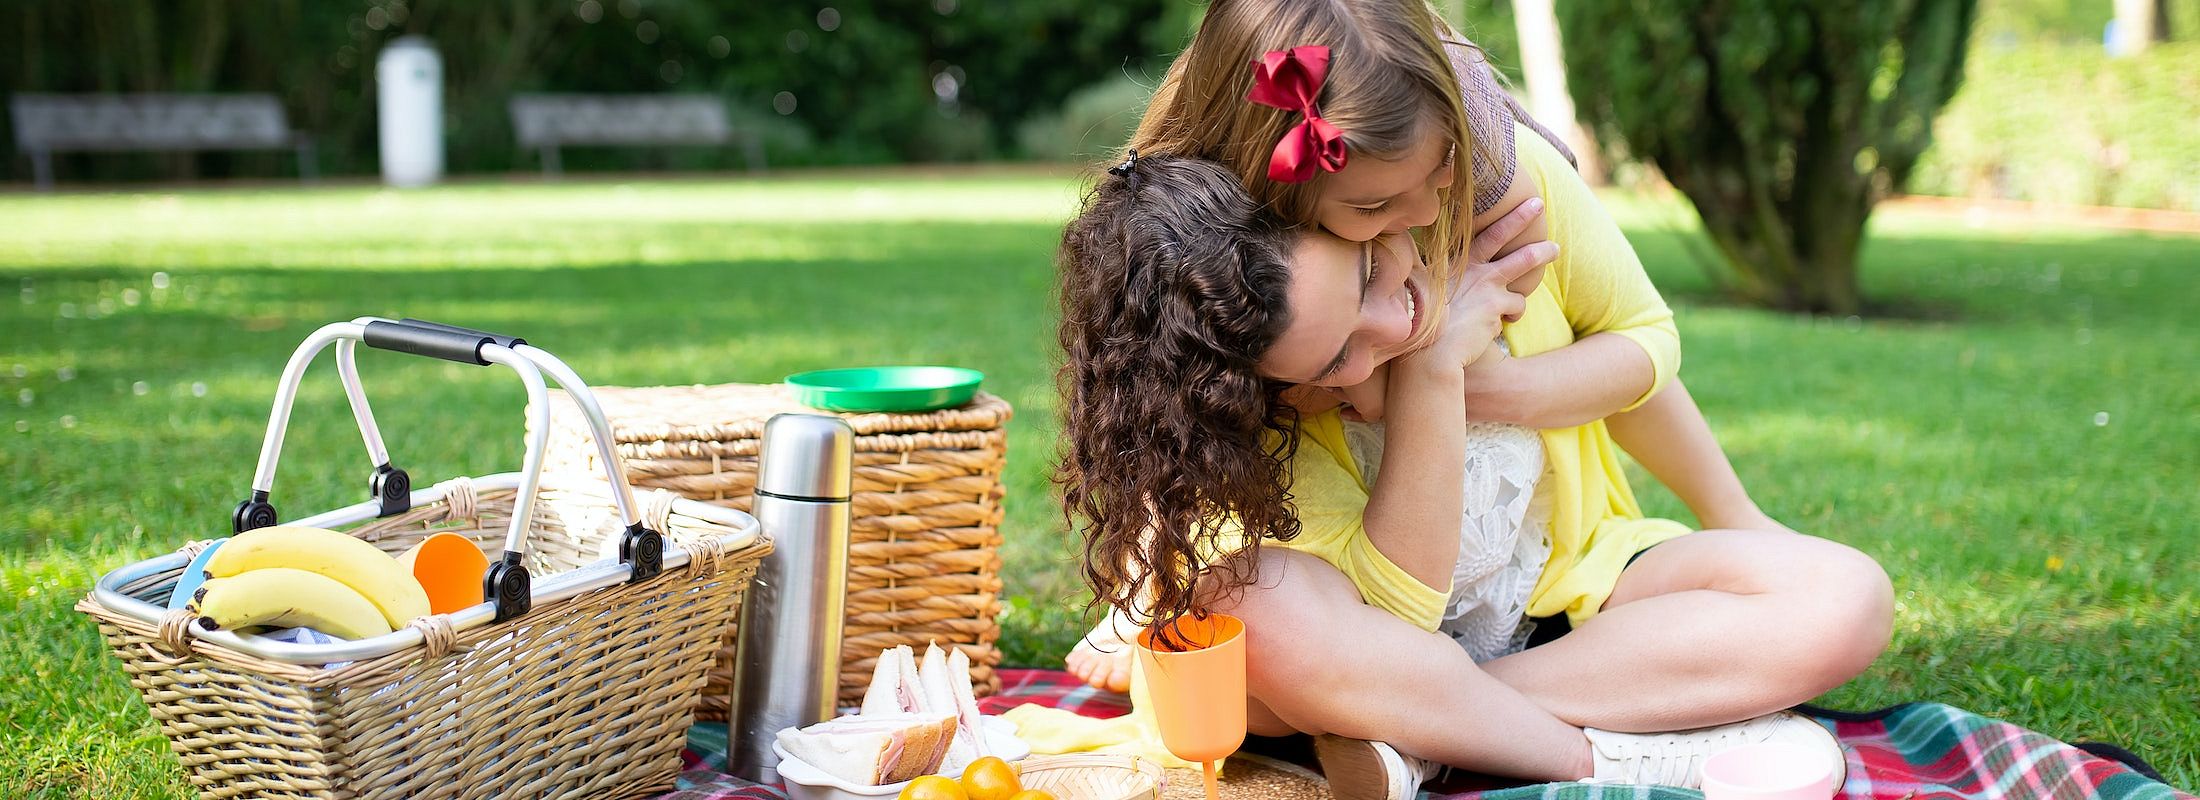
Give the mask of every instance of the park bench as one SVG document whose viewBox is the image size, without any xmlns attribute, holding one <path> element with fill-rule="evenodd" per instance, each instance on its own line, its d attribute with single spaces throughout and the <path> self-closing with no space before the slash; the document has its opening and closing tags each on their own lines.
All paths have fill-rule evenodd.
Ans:
<svg viewBox="0 0 2200 800">
<path fill-rule="evenodd" d="M 510 99 L 509 108 L 520 146 L 540 149 L 543 173 L 554 176 L 562 171 L 558 148 L 573 145 L 724 145 L 739 138 L 750 171 L 759 171 L 765 167 L 761 141 L 753 135 L 734 131 L 721 97 L 701 94 L 635 95 L 519 94 Z"/>
<path fill-rule="evenodd" d="M 315 176 L 313 145 L 308 136 L 290 129 L 282 107 L 272 94 L 15 94 L 9 102 L 17 149 L 31 159 L 37 188 L 49 190 L 53 182 L 52 155 L 58 152 L 184 151 L 219 150 L 295 149 L 302 181 Z"/>
</svg>

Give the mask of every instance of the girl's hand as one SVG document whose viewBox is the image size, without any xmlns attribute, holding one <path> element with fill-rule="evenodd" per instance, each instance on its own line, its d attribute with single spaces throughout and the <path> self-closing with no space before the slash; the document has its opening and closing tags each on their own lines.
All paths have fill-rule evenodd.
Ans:
<svg viewBox="0 0 2200 800">
<path fill-rule="evenodd" d="M 1558 257 L 1557 245 L 1547 241 L 1532 242 L 1498 258 L 1495 254 L 1539 218 L 1544 208 L 1541 198 L 1533 196 L 1473 236 L 1466 256 L 1467 264 L 1446 303 L 1444 326 L 1437 343 L 1428 350 L 1449 346 L 1443 362 L 1463 367 L 1478 362 L 1502 331 L 1502 324 L 1516 321 L 1524 311 L 1525 297 L 1534 291 L 1535 283 L 1527 280 Z"/>
<path fill-rule="evenodd" d="M 1506 249 L 1535 224 L 1544 210 L 1544 202 L 1540 196 L 1531 196 L 1477 233 L 1471 240 L 1467 256 L 1469 272 L 1490 262 L 1506 262 L 1539 245 L 1548 245 L 1547 255 L 1533 252 L 1528 256 L 1536 266 L 1518 274 L 1508 285 L 1514 292 L 1524 296 L 1531 295 L 1542 280 L 1542 268 L 1555 260 L 1557 253 L 1556 245 L 1545 240 L 1524 243 L 1518 248 Z M 1517 316 L 1504 320 L 1509 323 L 1517 321 Z"/>
<path fill-rule="evenodd" d="M 1451 287 L 1438 339 L 1427 348 L 1397 358 L 1398 371 L 1382 364 L 1361 384 L 1334 390 L 1349 406 L 1347 417 L 1376 422 L 1384 416 L 1387 393 L 1398 389 L 1397 378 L 1411 380 L 1416 376 L 1399 374 L 1412 369 L 1459 369 L 1485 358 L 1504 323 L 1516 321 L 1524 309 L 1525 298 L 1540 281 L 1540 270 L 1558 257 L 1557 245 L 1547 241 L 1534 242 L 1497 258 L 1496 253 L 1524 231 L 1542 214 L 1544 206 L 1540 197 L 1531 197 L 1475 235 L 1469 245 L 1465 267 Z"/>
<path fill-rule="evenodd" d="M 1470 248 L 1468 267 L 1451 289 L 1435 340 L 1424 349 L 1398 357 L 1391 377 L 1394 385 L 1401 374 L 1419 370 L 1459 370 L 1481 359 L 1501 333 L 1503 324 L 1518 319 L 1525 309 L 1525 294 L 1515 291 L 1514 284 L 1554 260 L 1558 253 L 1556 244 L 1536 241 L 1494 261 L 1487 261 L 1486 249 L 1507 240 L 1506 234 L 1528 223 L 1540 210 L 1540 203 L 1532 200 L 1480 233 Z"/>
</svg>

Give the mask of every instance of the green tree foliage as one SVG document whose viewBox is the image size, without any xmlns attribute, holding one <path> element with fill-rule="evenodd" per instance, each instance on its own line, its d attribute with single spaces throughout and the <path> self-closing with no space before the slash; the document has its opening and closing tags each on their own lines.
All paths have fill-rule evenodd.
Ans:
<svg viewBox="0 0 2200 800">
<path fill-rule="evenodd" d="M 2097 42 L 2074 45 L 2036 43 L 2014 48 L 1982 43 L 1971 52 L 1964 89 L 1937 120 L 1933 147 L 1921 160 L 1908 185 L 1912 193 L 2001 198 L 2051 203 L 2152 208 L 2200 211 L 2200 136 L 2194 136 L 2195 108 L 2200 108 L 2200 41 L 2172 41 L 2130 57 L 2110 58 Z"/>
<path fill-rule="evenodd" d="M 1729 289 L 1747 301 L 1778 308 L 1847 314 L 1861 309 L 1856 260 L 1865 224 L 1877 199 L 1900 187 L 1931 140 L 1932 119 L 1960 85 L 1976 0 L 1854 0 L 1844 3 L 1792 0 L 1727 3 L 1702 0 L 1568 0 L 1559 7 L 1571 80 L 1584 119 L 1599 128 L 1599 139 L 1657 167 L 1694 205 L 1729 267 Z"/>
<path fill-rule="evenodd" d="M 1182 42 L 1163 0 L 781 0 L 727 3 L 702 0 L 201 0 L 12 0 L 0 15 L 0 85 L 8 92 L 272 92 L 281 97 L 294 125 L 316 136 L 326 172 L 372 172 L 376 163 L 373 63 L 381 45 L 402 34 L 426 35 L 444 58 L 447 160 L 454 172 L 533 168 L 535 156 L 515 146 L 504 106 L 513 92 L 706 92 L 724 95 L 737 124 L 763 132 L 774 164 L 957 160 L 1001 155 L 1023 119 L 1053 109 L 1071 92 L 1115 71 L 1154 72 Z M 194 156 L 72 158 L 63 164 L 64 177 L 178 178 L 194 172 L 267 176 L 286 171 L 280 154 L 209 154 Z M 738 149 L 667 151 L 578 149 L 565 157 L 572 168 L 739 167 Z M 28 166 L 13 158 L 0 176 L 21 177 Z"/>
</svg>

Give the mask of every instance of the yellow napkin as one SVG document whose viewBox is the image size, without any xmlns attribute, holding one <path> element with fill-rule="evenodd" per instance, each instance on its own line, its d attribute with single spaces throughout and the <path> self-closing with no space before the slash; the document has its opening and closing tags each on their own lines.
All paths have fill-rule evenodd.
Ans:
<svg viewBox="0 0 2200 800">
<path fill-rule="evenodd" d="M 1134 658 L 1131 682 L 1132 712 L 1127 715 L 1111 719 L 1098 719 L 1082 716 L 1069 711 L 1030 704 L 1010 709 L 1000 716 L 1015 724 L 1018 736 L 1038 754 L 1055 754 L 1081 752 L 1133 755 L 1157 761 L 1171 769 L 1201 769 L 1199 764 L 1178 757 L 1168 751 L 1161 739 L 1158 723 L 1154 718 L 1141 661 Z"/>
</svg>

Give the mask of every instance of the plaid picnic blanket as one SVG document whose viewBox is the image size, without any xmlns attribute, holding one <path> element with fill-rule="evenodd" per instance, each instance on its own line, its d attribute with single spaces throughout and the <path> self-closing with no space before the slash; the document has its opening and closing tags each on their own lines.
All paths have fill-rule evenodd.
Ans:
<svg viewBox="0 0 2200 800">
<path fill-rule="evenodd" d="M 1868 713 L 1847 713 L 1810 708 L 1802 709 L 1833 729 L 1849 751 L 1849 775 L 1838 800 L 2196 800 L 2195 796 L 2169 787 L 2139 759 L 2117 748 L 2095 745 L 2071 745 L 2032 731 L 1938 703 L 1912 703 Z M 1130 710 L 1125 696 L 1095 690 L 1066 673 L 1046 670 L 1002 670 L 1003 692 L 980 701 L 981 711 L 991 715 L 1022 704 L 1036 703 L 1101 718 L 1119 716 Z M 780 789 L 752 784 L 725 774 L 726 727 L 719 723 L 696 725 L 691 731 L 679 790 L 662 796 L 658 800 L 785 800 Z M 1702 800 L 1701 792 L 1663 787 L 1615 786 L 1560 783 L 1427 796 L 1434 800 Z"/>
</svg>

